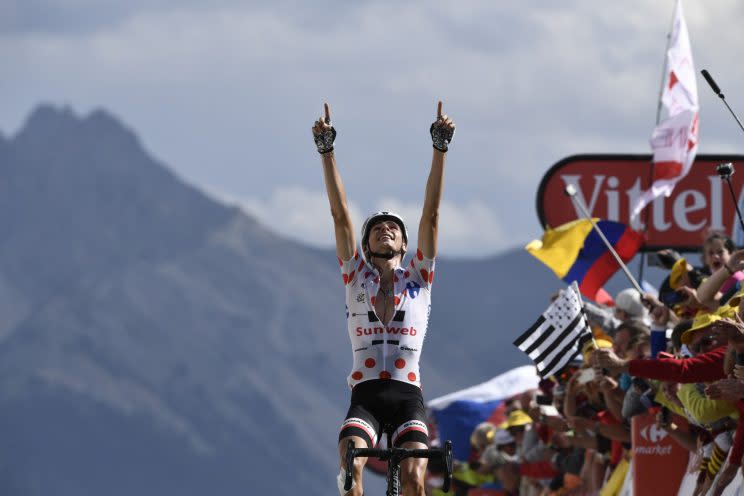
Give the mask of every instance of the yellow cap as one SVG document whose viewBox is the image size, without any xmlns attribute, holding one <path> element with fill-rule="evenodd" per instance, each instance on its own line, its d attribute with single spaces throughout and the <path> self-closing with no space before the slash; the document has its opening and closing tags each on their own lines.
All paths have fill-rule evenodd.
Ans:
<svg viewBox="0 0 744 496">
<path fill-rule="evenodd" d="M 720 307 L 716 310 L 715 314 L 722 318 L 726 318 L 730 319 L 735 320 L 737 311 L 739 306 L 731 306 L 727 304 Z"/>
<path fill-rule="evenodd" d="M 693 326 L 682 334 L 681 341 L 684 344 L 688 344 L 692 342 L 695 333 L 707 328 L 717 321 L 721 319 L 720 315 L 708 313 L 700 313 L 693 319 Z"/>
<path fill-rule="evenodd" d="M 506 428 L 522 426 L 529 424 L 533 422 L 531 418 L 524 411 L 520 410 L 515 410 L 510 413 L 506 422 Z"/>
<path fill-rule="evenodd" d="M 596 338 L 592 341 L 585 343 L 582 349 L 582 353 L 585 365 L 589 362 L 589 357 L 590 353 L 596 349 L 611 348 L 613 347 L 613 343 L 610 339 Z M 596 341 L 596 347 L 594 346 Z"/>
<path fill-rule="evenodd" d="M 685 258 L 681 258 L 676 261 L 671 270 L 669 278 L 669 284 L 672 289 L 676 290 L 683 286 L 682 281 L 683 277 L 687 274 L 687 263 Z"/>
</svg>

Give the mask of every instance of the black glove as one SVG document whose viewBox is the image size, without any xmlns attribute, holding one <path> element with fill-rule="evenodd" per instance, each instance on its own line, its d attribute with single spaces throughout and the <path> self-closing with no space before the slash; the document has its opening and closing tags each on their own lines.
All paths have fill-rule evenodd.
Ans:
<svg viewBox="0 0 744 496">
<path fill-rule="evenodd" d="M 324 154 L 333 150 L 334 148 L 334 142 L 337 134 L 335 128 L 331 127 L 326 129 L 319 134 L 314 134 L 314 140 L 318 150 L 319 154 Z"/>
<path fill-rule="evenodd" d="M 455 129 L 449 129 L 437 121 L 432 124 L 430 128 L 430 132 L 434 148 L 443 152 L 447 152 L 449 143 L 452 141 L 454 135 Z"/>
</svg>

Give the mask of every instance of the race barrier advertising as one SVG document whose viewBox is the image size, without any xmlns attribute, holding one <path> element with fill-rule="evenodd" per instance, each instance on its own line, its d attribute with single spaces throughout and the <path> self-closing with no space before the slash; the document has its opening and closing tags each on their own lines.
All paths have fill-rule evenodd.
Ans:
<svg viewBox="0 0 744 496">
<path fill-rule="evenodd" d="M 672 439 L 666 430 L 656 426 L 656 413 L 646 413 L 632 417 L 631 425 L 634 474 L 633 479 L 633 495 L 638 496 L 652 496 L 677 494 L 687 466 L 689 457 L 689 452 Z"/>
</svg>

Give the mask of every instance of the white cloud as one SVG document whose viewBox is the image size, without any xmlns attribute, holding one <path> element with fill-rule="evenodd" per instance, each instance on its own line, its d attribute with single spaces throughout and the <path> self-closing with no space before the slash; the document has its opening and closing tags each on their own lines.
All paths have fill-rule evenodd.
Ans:
<svg viewBox="0 0 744 496">
<path fill-rule="evenodd" d="M 275 188 L 266 198 L 252 197 L 238 197 L 213 190 L 207 191 L 212 197 L 226 204 L 237 206 L 247 213 L 254 216 L 263 224 L 281 235 L 316 247 L 329 248 L 334 247 L 334 232 L 327 198 L 325 191 L 313 190 L 294 185 Z M 460 257 L 475 257 L 491 255 L 511 246 L 513 241 L 508 239 L 497 214 L 480 200 L 469 200 L 462 204 L 443 200 L 440 209 L 440 228 L 439 251 L 443 256 Z M 418 224 L 421 213 L 421 204 L 406 202 L 390 197 L 383 197 L 376 206 L 374 210 L 390 210 L 399 214 L 405 219 L 409 233 L 409 250 L 416 246 Z M 367 212 L 363 215 L 357 205 L 349 201 L 349 207 L 356 231 L 360 230 Z"/>
<path fill-rule="evenodd" d="M 269 193 L 268 197 L 243 196 L 239 197 L 222 192 L 210 191 L 211 195 L 224 203 L 237 206 L 249 214 L 254 216 L 263 224 L 279 234 L 309 245 L 326 248 L 334 246 L 334 235 L 333 224 L 327 197 L 325 191 L 316 191 L 295 185 L 278 187 Z M 358 207 L 349 201 L 349 209 L 355 226 L 361 226 L 363 219 Z"/>
<path fill-rule="evenodd" d="M 455 213 L 480 218 L 492 237 L 483 246 L 519 246 L 537 225 L 533 203 L 538 181 L 549 166 L 568 155 L 593 152 L 648 153 L 648 136 L 653 128 L 666 33 L 671 23 L 673 3 L 633 0 L 612 3 L 589 0 L 500 2 L 490 0 L 329 2 L 254 1 L 220 0 L 208 6 L 194 0 L 136 0 L 118 11 L 112 2 L 40 0 L 62 25 L 84 12 L 86 29 L 0 29 L 0 58 L 12 69 L 0 81 L 0 127 L 9 132 L 38 100 L 70 103 L 79 111 L 103 104 L 137 130 L 152 152 L 190 181 L 249 198 L 252 211 L 285 211 L 289 235 L 322 245 L 332 234 L 326 201 L 316 202 L 323 229 L 310 229 L 305 219 L 281 202 L 300 197 L 310 204 L 320 182 L 309 130 L 324 98 L 332 102 L 339 135 L 337 149 L 350 195 L 365 212 L 378 199 L 364 188 L 381 177 L 396 177 L 384 196 L 406 199 L 408 184 L 419 184 L 428 156 L 427 128 L 439 97 L 459 127 L 448 164 L 447 193 L 453 199 L 453 223 L 461 220 Z M 736 64 L 744 3 L 737 0 L 684 1 L 697 69 L 708 68 L 735 104 L 736 83 L 744 78 L 744 65 Z M 701 81 L 701 153 L 740 150 L 740 132 L 719 101 Z M 452 238 L 444 229 L 441 250 L 468 251 L 468 233 Z M 300 189 L 287 190 L 288 177 Z"/>
<path fill-rule="evenodd" d="M 482 201 L 475 199 L 470 199 L 462 203 L 457 203 L 450 201 L 442 201 L 440 208 L 439 235 L 438 250 L 441 255 L 455 257 L 475 257 L 491 255 L 513 246 L 514 240 L 508 238 L 503 227 L 503 222 L 492 208 Z M 416 237 L 418 225 L 421 214 L 422 204 L 404 202 L 395 198 L 387 197 L 381 199 L 378 206 L 382 210 L 392 210 L 403 216 L 407 223 L 410 236 L 409 244 L 416 247 Z"/>
</svg>

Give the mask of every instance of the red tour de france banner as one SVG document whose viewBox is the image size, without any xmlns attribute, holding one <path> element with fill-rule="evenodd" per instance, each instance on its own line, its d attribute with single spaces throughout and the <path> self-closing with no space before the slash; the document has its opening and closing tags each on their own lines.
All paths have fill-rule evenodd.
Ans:
<svg viewBox="0 0 744 496">
<path fill-rule="evenodd" d="M 718 164 L 730 162 L 743 169 L 730 177 L 736 198 L 744 198 L 744 155 L 698 155 L 688 175 L 677 184 L 671 196 L 658 198 L 631 222 L 630 211 L 642 192 L 650 186 L 651 155 L 576 155 L 568 157 L 553 165 L 543 178 L 537 192 L 537 213 L 542 226 L 555 227 L 583 216 L 564 192 L 566 185 L 574 184 L 578 190 L 577 197 L 582 200 L 593 217 L 621 222 L 640 232 L 648 225 L 645 235 L 646 241 L 642 250 L 649 251 L 664 248 L 674 248 L 680 251 L 700 251 L 703 240 L 710 231 L 722 231 L 732 237 L 738 246 L 744 245 L 744 234 L 741 230 L 732 197 L 727 184 L 715 170 Z"/>
</svg>

